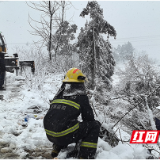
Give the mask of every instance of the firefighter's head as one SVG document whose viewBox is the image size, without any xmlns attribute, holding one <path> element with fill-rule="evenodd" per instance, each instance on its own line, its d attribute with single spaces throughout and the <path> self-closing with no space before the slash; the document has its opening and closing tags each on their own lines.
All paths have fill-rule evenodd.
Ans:
<svg viewBox="0 0 160 160">
<path fill-rule="evenodd" d="M 69 69 L 65 76 L 65 77 L 63 81 L 63 82 L 70 83 L 83 83 L 86 82 L 84 81 L 88 79 L 86 77 L 82 72 L 82 71 L 76 68 L 72 68 L 70 69 Z"/>
</svg>

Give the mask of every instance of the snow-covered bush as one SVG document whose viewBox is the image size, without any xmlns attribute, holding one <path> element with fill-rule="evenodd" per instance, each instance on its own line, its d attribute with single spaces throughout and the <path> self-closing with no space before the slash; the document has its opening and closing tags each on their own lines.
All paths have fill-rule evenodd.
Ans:
<svg viewBox="0 0 160 160">
<path fill-rule="evenodd" d="M 158 106 L 160 101 L 159 90 L 159 80 L 160 70 L 159 70 L 157 65 L 153 63 L 153 61 L 149 59 L 147 55 L 141 55 L 139 56 L 131 57 L 127 63 L 125 64 L 125 68 L 123 69 L 119 69 L 116 73 L 119 77 L 120 80 L 118 84 L 113 88 L 114 90 L 115 96 L 120 97 L 124 101 L 128 103 L 128 105 L 127 106 L 124 102 L 124 106 L 122 108 L 118 103 L 118 105 L 121 109 L 122 114 L 116 110 L 115 109 L 114 115 L 119 115 L 121 116 L 113 116 L 111 117 L 115 119 L 119 118 L 120 123 L 124 125 L 131 131 L 133 130 L 152 129 L 154 128 L 154 124 L 153 117 L 156 116 L 153 111 L 154 111 L 157 106 Z"/>
</svg>

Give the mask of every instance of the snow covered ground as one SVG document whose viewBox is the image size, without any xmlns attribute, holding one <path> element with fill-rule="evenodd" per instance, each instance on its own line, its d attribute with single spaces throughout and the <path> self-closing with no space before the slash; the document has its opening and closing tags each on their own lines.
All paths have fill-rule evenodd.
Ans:
<svg viewBox="0 0 160 160">
<path fill-rule="evenodd" d="M 45 133 L 43 126 L 43 118 L 49 108 L 49 99 L 52 99 L 60 86 L 63 76 L 62 74 L 52 75 L 47 75 L 45 78 L 45 83 L 41 85 L 41 90 L 36 90 L 29 88 L 25 85 L 25 79 L 19 76 L 17 77 L 13 74 L 7 73 L 7 91 L 0 91 L 0 95 L 4 95 L 3 100 L 0 100 L 0 159 L 3 158 L 3 155 L 10 152 L 17 154 L 21 158 L 26 158 L 29 153 L 37 150 L 41 150 L 46 149 L 50 155 L 52 144 L 48 140 Z M 117 146 L 113 148 L 106 142 L 99 138 L 98 141 L 98 146 L 96 155 L 96 159 L 145 159 L 148 155 L 147 150 L 140 144 L 132 144 L 119 142 Z M 121 137 L 125 139 L 129 139 L 130 135 L 123 131 L 121 131 Z M 62 151 L 57 158 L 64 159 L 66 155 L 66 151 Z M 108 123 L 103 123 L 103 126 L 109 127 L 112 124 Z M 46 158 L 42 155 L 40 156 L 36 156 L 33 158 Z M 95 119 L 102 120 L 102 116 L 100 115 Z"/>
</svg>

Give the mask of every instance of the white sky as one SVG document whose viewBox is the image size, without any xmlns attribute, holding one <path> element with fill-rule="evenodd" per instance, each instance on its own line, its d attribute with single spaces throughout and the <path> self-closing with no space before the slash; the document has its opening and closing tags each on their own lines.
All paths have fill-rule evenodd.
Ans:
<svg viewBox="0 0 160 160">
<path fill-rule="evenodd" d="M 115 40 L 110 36 L 110 41 L 116 48 L 119 43 L 121 45 L 129 41 L 132 43 L 134 48 L 135 48 L 139 51 L 144 50 L 152 57 L 160 60 L 160 1 L 97 1 L 103 9 L 104 19 L 108 21 L 115 28 L 117 32 L 117 39 Z M 34 10 L 28 7 L 25 1 L 0 1 L 0 30 L 5 37 L 6 41 L 8 45 L 8 53 L 11 54 L 15 51 L 15 46 L 22 47 L 22 46 L 26 47 L 26 42 L 31 43 L 35 40 L 38 40 L 38 37 L 31 36 L 28 30 L 32 30 L 28 23 L 28 13 L 35 19 L 39 19 L 40 15 L 40 12 Z M 83 27 L 86 21 L 86 18 L 79 17 L 80 12 L 86 7 L 88 1 L 72 1 L 73 7 L 68 10 L 67 15 L 67 20 L 72 17 L 71 23 L 75 23 L 78 27 L 77 35 L 78 35 L 80 28 Z"/>
</svg>

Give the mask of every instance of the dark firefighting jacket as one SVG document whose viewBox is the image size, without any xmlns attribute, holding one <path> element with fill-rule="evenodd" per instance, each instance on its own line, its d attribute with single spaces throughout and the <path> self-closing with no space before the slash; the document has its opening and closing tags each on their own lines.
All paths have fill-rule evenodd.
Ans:
<svg viewBox="0 0 160 160">
<path fill-rule="evenodd" d="M 160 120 L 159 119 L 155 117 L 155 122 L 157 130 L 160 130 Z"/>
<path fill-rule="evenodd" d="M 71 92 L 67 92 L 62 86 L 62 90 L 57 94 L 53 100 L 50 105 L 50 108 L 44 118 L 44 127 L 47 135 L 49 135 L 53 137 L 61 137 L 73 132 L 79 128 L 79 124 L 77 119 L 80 114 L 81 114 L 83 122 L 84 121 L 94 121 L 94 118 L 93 111 L 89 103 L 88 97 L 87 96 L 85 92 L 83 87 L 80 86 L 84 84 L 80 84 L 78 88 L 77 85 L 77 84 L 69 90 Z"/>
</svg>

